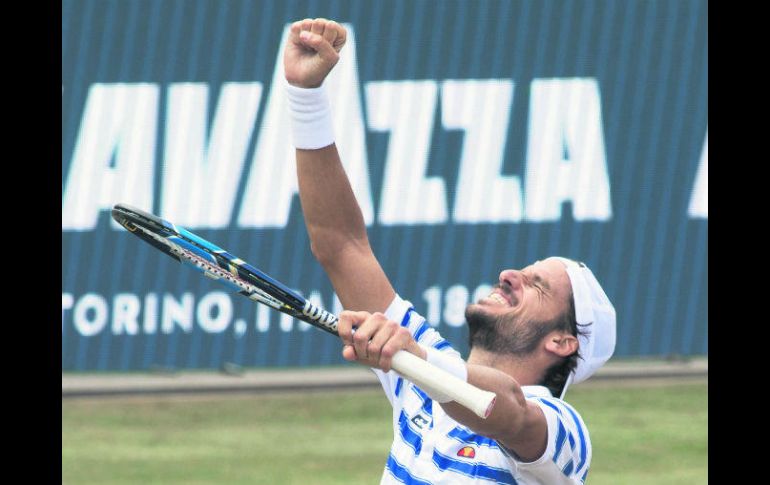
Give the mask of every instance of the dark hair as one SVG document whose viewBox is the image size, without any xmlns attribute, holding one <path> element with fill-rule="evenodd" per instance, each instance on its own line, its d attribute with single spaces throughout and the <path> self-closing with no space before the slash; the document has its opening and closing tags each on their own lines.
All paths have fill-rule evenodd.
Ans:
<svg viewBox="0 0 770 485">
<path fill-rule="evenodd" d="M 577 366 L 579 361 L 582 357 L 579 350 L 547 369 L 540 385 L 547 387 L 554 397 L 559 397 L 570 374 Z M 554 330 L 567 332 L 576 337 L 579 335 L 585 335 L 585 331 L 578 327 L 590 325 L 590 324 L 579 325 L 576 320 L 575 311 L 574 298 L 570 293 L 568 310 L 552 322 L 549 331 L 554 331 Z"/>
</svg>

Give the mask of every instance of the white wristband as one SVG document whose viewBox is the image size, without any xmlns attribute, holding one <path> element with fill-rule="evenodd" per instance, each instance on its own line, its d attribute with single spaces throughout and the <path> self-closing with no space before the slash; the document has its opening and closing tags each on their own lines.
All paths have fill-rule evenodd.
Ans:
<svg viewBox="0 0 770 485">
<path fill-rule="evenodd" d="M 421 346 L 427 355 L 426 358 L 427 362 L 443 370 L 467 383 L 467 368 L 465 363 L 462 359 L 450 354 L 442 352 L 437 349 L 430 347 Z M 433 389 L 422 389 L 432 399 L 440 403 L 452 402 L 451 398 Z"/>
<path fill-rule="evenodd" d="M 301 149 L 319 149 L 334 144 L 333 124 L 329 100 L 324 85 L 317 88 L 300 88 L 287 83 L 286 88 L 289 111 L 291 120 L 292 140 L 295 147 Z"/>
</svg>

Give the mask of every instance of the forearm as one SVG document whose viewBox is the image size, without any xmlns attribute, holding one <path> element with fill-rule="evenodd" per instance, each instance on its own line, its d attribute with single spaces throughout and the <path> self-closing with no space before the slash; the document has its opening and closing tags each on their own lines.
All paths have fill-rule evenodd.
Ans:
<svg viewBox="0 0 770 485">
<path fill-rule="evenodd" d="M 305 222 L 311 242 L 311 250 L 326 272 L 344 308 L 376 312 L 385 310 L 395 296 L 395 292 L 375 257 L 369 244 L 363 216 L 339 157 L 336 146 L 332 144 L 321 149 L 311 150 L 296 149 L 299 192 Z"/>
<path fill-rule="evenodd" d="M 451 417 L 479 433 L 489 437 L 505 427 L 515 426 L 524 413 L 526 408 L 520 387 L 513 378 L 504 373 L 489 367 L 467 364 L 468 382 L 475 386 L 495 393 L 497 398 L 491 414 L 485 419 L 480 418 L 466 408 L 454 402 L 443 403 L 442 407 Z"/>
<path fill-rule="evenodd" d="M 481 419 L 471 411 L 455 402 L 441 403 L 442 408 L 449 416 L 479 434 L 496 440 L 505 446 L 515 451 L 521 457 L 535 458 L 541 455 L 545 448 L 547 436 L 545 421 L 538 407 L 527 403 L 520 386 L 511 376 L 493 368 L 471 364 L 467 364 L 468 382 L 475 386 L 495 393 L 497 397 L 492 411 L 486 419 Z"/>
<path fill-rule="evenodd" d="M 368 242 L 364 220 L 360 209 L 340 160 L 336 145 L 332 144 L 324 148 L 315 150 L 296 150 L 299 193 L 306 226 L 309 234 L 314 255 L 325 265 L 335 263 L 335 257 L 351 245 L 368 248 Z"/>
</svg>

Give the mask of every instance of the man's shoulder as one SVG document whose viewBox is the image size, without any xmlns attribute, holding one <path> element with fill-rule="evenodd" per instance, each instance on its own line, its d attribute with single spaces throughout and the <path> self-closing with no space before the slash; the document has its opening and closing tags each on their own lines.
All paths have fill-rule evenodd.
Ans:
<svg viewBox="0 0 770 485">
<path fill-rule="evenodd" d="M 553 396 L 550 391 L 546 387 L 538 385 L 526 385 L 521 387 L 522 391 L 526 399 L 562 406 L 576 412 L 574 407 L 562 398 Z"/>
</svg>

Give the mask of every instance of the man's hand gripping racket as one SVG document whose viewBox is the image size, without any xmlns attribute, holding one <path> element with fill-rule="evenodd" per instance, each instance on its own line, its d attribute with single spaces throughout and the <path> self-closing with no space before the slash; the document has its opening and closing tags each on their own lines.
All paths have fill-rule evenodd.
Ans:
<svg viewBox="0 0 770 485">
<path fill-rule="evenodd" d="M 112 210 L 112 217 L 130 232 L 176 260 L 192 267 L 206 276 L 223 284 L 232 290 L 250 299 L 301 320 L 338 337 L 337 326 L 338 318 L 313 304 L 288 287 L 252 266 L 193 233 L 151 214 L 123 204 L 116 204 Z M 438 394 L 448 397 L 472 411 L 481 418 L 485 418 L 490 414 L 496 398 L 495 394 L 478 388 L 427 362 L 414 354 L 401 350 L 392 355 L 391 368 L 426 392 Z"/>
</svg>

